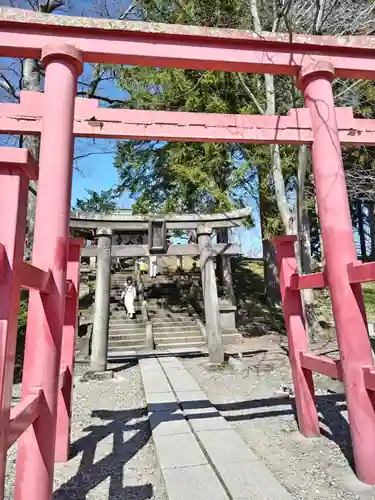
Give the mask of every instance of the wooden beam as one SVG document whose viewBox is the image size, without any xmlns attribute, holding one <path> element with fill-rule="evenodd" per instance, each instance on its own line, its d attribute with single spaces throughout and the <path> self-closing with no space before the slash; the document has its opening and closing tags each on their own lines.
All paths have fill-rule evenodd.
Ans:
<svg viewBox="0 0 375 500">
<path fill-rule="evenodd" d="M 39 415 L 41 400 L 43 392 L 40 388 L 36 392 L 27 396 L 11 410 L 8 434 L 8 448 L 13 445 L 22 434 L 29 428 Z"/>
<path fill-rule="evenodd" d="M 365 366 L 363 367 L 362 367 L 366 389 L 371 391 L 375 391 L 375 367 L 373 366 Z"/>
<path fill-rule="evenodd" d="M 68 43 L 79 49 L 85 62 L 179 68 L 188 69 L 283 74 L 295 76 L 302 65 L 321 60 L 322 58 L 330 60 L 335 69 L 337 77 L 375 79 L 375 59 L 371 57 L 375 41 L 374 37 L 354 36 L 347 37 L 317 36 L 281 33 L 257 33 L 253 31 L 171 25 L 153 23 L 129 22 L 95 18 L 85 19 L 66 16 L 58 16 L 15 9 L 0 8 L 0 53 L 5 57 L 12 57 L 40 59 L 42 48 L 51 43 Z"/>
<path fill-rule="evenodd" d="M 26 262 L 22 262 L 20 271 L 21 287 L 27 289 L 32 290 L 37 290 L 43 293 L 48 293 L 49 283 L 50 283 L 51 271 L 44 271 Z"/>
<path fill-rule="evenodd" d="M 224 114 L 155 111 L 100 108 L 97 100 L 76 98 L 74 128 L 74 136 L 81 137 L 181 141 L 263 143 L 308 144 L 312 143 L 312 133 L 309 109 L 291 109 L 287 116 L 234 115 Z M 21 91 L 19 104 L 0 103 L 0 133 L 11 134 L 40 134 L 42 125 L 43 93 Z M 342 144 L 375 145 L 375 120 L 354 118 L 352 108 L 336 108 L 340 140 Z M 174 226 L 175 230 L 181 228 Z"/>
<path fill-rule="evenodd" d="M 112 245 L 112 257 L 136 257 L 149 256 L 149 250 L 147 245 L 126 245 L 124 246 Z M 197 244 L 179 244 L 177 245 L 170 245 L 165 255 L 168 256 L 199 256 L 199 249 Z M 234 256 L 240 254 L 240 249 L 238 245 L 233 243 L 227 244 L 217 244 L 212 246 L 214 255 L 219 255 Z M 91 257 L 97 255 L 97 247 L 87 247 L 81 249 L 81 257 Z"/>
<path fill-rule="evenodd" d="M 311 289 L 315 289 L 326 288 L 327 284 L 325 277 L 324 272 L 319 272 L 315 273 L 302 275 L 295 274 L 291 276 L 291 289 L 294 290 Z"/>
<path fill-rule="evenodd" d="M 338 380 L 342 380 L 342 374 L 340 360 L 335 360 L 326 356 L 320 355 L 315 355 L 309 352 L 304 352 L 300 351 L 300 359 L 302 367 L 309 370 L 325 375 Z"/>
</svg>

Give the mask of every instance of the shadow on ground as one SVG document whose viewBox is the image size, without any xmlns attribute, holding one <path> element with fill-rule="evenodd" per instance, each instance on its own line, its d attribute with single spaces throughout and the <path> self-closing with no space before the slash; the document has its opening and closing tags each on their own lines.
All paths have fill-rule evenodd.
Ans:
<svg viewBox="0 0 375 500">
<path fill-rule="evenodd" d="M 271 334 L 285 334 L 282 310 L 271 306 L 267 300 L 264 293 L 263 262 L 257 262 L 242 257 L 232 259 L 233 282 L 237 301 L 238 309 L 237 326 L 243 335 L 248 336 L 257 336 Z"/>
<path fill-rule="evenodd" d="M 64 500 L 68 499 L 85 500 L 89 492 L 105 481 L 109 480 L 109 487 L 108 500 L 113 500 L 121 498 L 135 500 L 144 500 L 153 498 L 153 487 L 151 483 L 139 486 L 123 486 L 123 476 L 124 466 L 146 445 L 150 438 L 150 428 L 147 420 L 138 421 L 145 418 L 147 413 L 145 408 L 132 410 L 119 411 L 97 410 L 92 412 L 92 417 L 101 419 L 107 422 L 102 425 L 89 426 L 84 430 L 90 433 L 76 441 L 71 446 L 71 459 L 82 453 L 77 473 L 67 482 L 55 491 L 52 500 Z M 95 462 L 95 456 L 98 443 L 109 436 L 113 436 L 113 448 L 111 453 Z M 136 431 L 130 439 L 124 441 L 124 431 Z"/>
<path fill-rule="evenodd" d="M 92 412 L 92 417 L 102 419 L 106 423 L 90 426 L 85 429 L 89 434 L 77 440 L 71 447 L 71 459 L 82 454 L 77 473 L 54 493 L 53 500 L 73 499 L 78 500 L 86 500 L 88 494 L 101 483 L 109 480 L 109 500 L 123 498 L 134 500 L 144 500 L 153 498 L 153 485 L 149 483 L 138 486 L 123 486 L 123 472 L 126 465 L 147 443 L 151 437 L 150 422 L 146 419 L 147 413 L 145 408 L 121 411 L 96 410 Z M 353 467 L 353 458 L 348 423 L 341 413 L 347 409 L 343 394 L 333 393 L 324 396 L 318 395 L 316 399 L 320 417 L 322 435 L 334 442 L 339 446 L 351 467 Z M 217 416 L 221 415 L 229 422 L 234 422 L 290 415 L 297 417 L 293 399 L 284 399 L 274 397 L 216 405 Z M 154 416 L 151 420 L 153 427 L 164 422 L 184 418 L 181 414 L 171 411 L 169 403 L 159 403 L 150 408 Z M 185 409 L 198 410 L 196 415 L 189 413 L 189 419 L 214 418 L 211 403 L 207 400 L 200 401 L 186 401 L 182 402 Z M 95 462 L 95 455 L 99 442 L 113 435 L 113 447 L 110 453 Z M 135 432 L 130 439 L 124 441 L 125 430 Z M 207 413 L 201 412 L 207 407 Z"/>
</svg>

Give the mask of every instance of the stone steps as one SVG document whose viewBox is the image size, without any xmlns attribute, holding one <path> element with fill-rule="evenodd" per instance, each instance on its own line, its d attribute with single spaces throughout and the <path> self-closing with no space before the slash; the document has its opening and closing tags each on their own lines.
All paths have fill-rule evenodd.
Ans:
<svg viewBox="0 0 375 500">
<path fill-rule="evenodd" d="M 162 333 L 167 334 L 173 334 L 177 332 L 182 332 L 186 333 L 191 332 L 200 332 L 200 329 L 195 325 L 185 325 L 171 326 L 170 327 L 168 323 L 165 324 L 160 326 L 154 326 L 153 324 L 153 330 L 154 334 L 158 334 Z"/>
<path fill-rule="evenodd" d="M 145 332 L 145 327 L 143 326 L 131 326 L 131 325 L 124 328 L 116 328 L 110 327 L 109 330 L 109 335 L 113 334 L 114 335 L 126 335 Z"/>
<path fill-rule="evenodd" d="M 167 335 L 155 337 L 155 344 L 157 348 L 173 345 L 174 346 L 183 344 L 184 345 L 194 346 L 199 345 L 204 345 L 205 343 L 202 336 L 199 335 L 195 336 L 185 336 L 182 331 L 180 336 L 173 336 Z"/>
<path fill-rule="evenodd" d="M 124 340 L 121 344 L 111 345 L 109 342 L 108 349 L 108 357 L 110 358 L 117 354 L 130 350 L 135 350 L 133 351 L 139 350 L 146 349 L 146 342 L 139 341 L 139 342 L 132 341 L 128 341 Z"/>
</svg>

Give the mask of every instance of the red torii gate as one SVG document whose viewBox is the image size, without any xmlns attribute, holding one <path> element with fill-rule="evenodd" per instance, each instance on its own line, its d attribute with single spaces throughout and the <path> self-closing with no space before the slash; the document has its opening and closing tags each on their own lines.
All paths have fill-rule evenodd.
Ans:
<svg viewBox="0 0 375 500">
<path fill-rule="evenodd" d="M 60 17 L 0 8 L 0 55 L 41 59 L 46 69 L 44 94 L 22 93 L 20 104 L 0 104 L 0 133 L 41 134 L 39 171 L 32 158 L 24 151 L 3 148 L 0 164 L 0 368 L 1 413 L 0 426 L 0 498 L 3 498 L 6 456 L 7 448 L 19 438 L 15 500 L 50 500 L 52 493 L 54 459 L 67 459 L 69 433 L 74 334 L 77 306 L 79 242 L 69 241 L 68 232 L 72 174 L 73 136 L 161 139 L 172 140 L 311 144 L 316 193 L 326 260 L 325 272 L 298 277 L 294 252 L 294 236 L 276 238 L 277 255 L 300 431 L 306 436 L 320 435 L 312 378 L 313 370 L 344 380 L 357 476 L 364 482 L 375 485 L 375 369 L 373 365 L 360 282 L 375 280 L 375 264 L 362 264 L 356 260 L 341 152 L 341 143 L 374 145 L 375 141 L 375 120 L 354 120 L 351 109 L 335 109 L 331 83 L 334 76 L 375 79 L 374 37 L 315 37 L 300 35 L 274 34 L 207 28 Z M 297 77 L 305 98 L 306 109 L 292 110 L 287 117 L 242 116 L 99 109 L 96 102 L 76 98 L 77 81 L 84 61 L 200 69 L 285 74 Z M 309 354 L 299 289 L 328 287 L 331 295 L 341 360 Z M 20 286 L 31 289 L 30 295 L 21 404 L 10 410 Z M 38 178 L 38 187 L 33 258 L 32 264 L 22 262 L 28 178 Z"/>
</svg>

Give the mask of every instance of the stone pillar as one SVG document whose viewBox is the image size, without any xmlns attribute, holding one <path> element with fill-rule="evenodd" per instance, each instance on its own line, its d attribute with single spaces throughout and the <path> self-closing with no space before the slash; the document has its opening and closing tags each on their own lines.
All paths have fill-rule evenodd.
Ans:
<svg viewBox="0 0 375 500">
<path fill-rule="evenodd" d="M 39 417 L 18 440 L 16 482 L 14 496 L 15 500 L 27 500 L 31 499 L 48 500 L 52 498 L 59 373 L 61 348 L 65 304 L 70 208 L 73 164 L 73 132 L 74 110 L 78 76 L 82 71 L 82 61 L 80 53 L 75 47 L 59 43 L 42 48 L 42 63 L 45 68 L 45 80 L 42 111 L 43 116 L 40 147 L 38 193 L 36 203 L 35 226 L 32 264 L 44 270 L 51 269 L 51 280 L 50 293 L 46 295 L 34 290 L 30 292 L 22 388 L 22 398 L 26 397 L 39 387 L 43 390 L 43 403 L 39 408 Z"/>
<path fill-rule="evenodd" d="M 220 285 L 224 288 L 224 293 L 225 297 L 229 299 L 234 306 L 236 304 L 236 300 L 234 292 L 232 274 L 231 260 L 231 256 L 226 255 L 222 255 L 216 257 L 217 268 L 216 273 L 220 281 Z M 229 233 L 228 228 L 223 228 L 217 232 L 217 243 L 229 244 Z"/>
<path fill-rule="evenodd" d="M 179 270 L 183 270 L 183 256 L 177 256 L 176 261 L 177 259 L 177 269 Z"/>
<path fill-rule="evenodd" d="M 362 367 L 373 364 L 362 292 L 360 284 L 350 284 L 346 265 L 357 260 L 342 157 L 332 86 L 335 70 L 329 61 L 317 61 L 302 68 L 300 75 L 300 85 L 304 94 L 305 104 L 310 112 L 313 135 L 312 154 L 315 189 L 326 262 L 325 273 L 332 301 L 332 309 L 335 320 L 337 341 L 340 353 L 340 362 L 346 395 L 356 473 L 359 479 L 369 484 L 375 484 L 375 420 L 372 394 L 365 387 Z"/>
<path fill-rule="evenodd" d="M 93 256 L 89 257 L 89 267 L 91 270 L 95 270 L 96 268 L 97 260 L 96 256 Z"/>
<path fill-rule="evenodd" d="M 92 339 L 91 359 L 90 370 L 94 372 L 102 372 L 106 370 L 107 364 L 108 331 L 109 321 L 109 308 L 110 296 L 111 274 L 111 254 L 112 230 L 107 228 L 102 228 L 97 230 L 98 242 L 97 267 L 95 296 L 94 321 Z"/>
<path fill-rule="evenodd" d="M 202 284 L 204 300 L 205 317 L 206 321 L 207 343 L 211 363 L 223 363 L 224 359 L 224 352 L 221 334 L 219 308 L 216 280 L 212 250 L 211 239 L 212 229 L 206 226 L 199 226 L 197 231 L 200 254 L 200 265 L 202 277 Z"/>
</svg>

